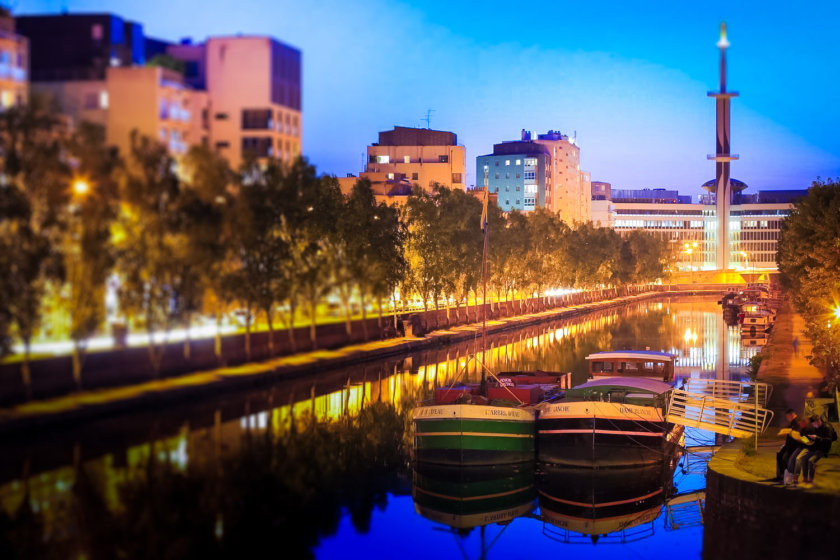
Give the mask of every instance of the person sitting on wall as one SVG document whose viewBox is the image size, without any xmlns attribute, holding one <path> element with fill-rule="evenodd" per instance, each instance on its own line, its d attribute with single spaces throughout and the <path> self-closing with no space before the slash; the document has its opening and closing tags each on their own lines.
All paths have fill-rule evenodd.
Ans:
<svg viewBox="0 0 840 560">
<path fill-rule="evenodd" d="M 803 430 L 802 434 L 812 441 L 812 445 L 805 451 L 800 454 L 796 462 L 795 471 L 797 477 L 801 471 L 803 475 L 803 482 L 812 484 L 815 473 L 815 464 L 822 458 L 827 456 L 833 442 L 837 440 L 837 435 L 831 426 L 823 422 L 821 417 L 817 415 L 810 416 L 810 428 L 807 432 Z"/>
<path fill-rule="evenodd" d="M 793 431 L 799 432 L 800 426 L 800 420 L 795 411 L 789 408 L 785 413 L 785 418 L 788 424 L 786 428 L 780 430 L 778 435 L 786 435 L 785 442 L 776 454 L 776 476 L 772 481 L 779 482 L 783 482 L 784 471 L 786 470 L 791 454 L 798 451 L 801 447 L 801 441 L 793 438 Z"/>
</svg>

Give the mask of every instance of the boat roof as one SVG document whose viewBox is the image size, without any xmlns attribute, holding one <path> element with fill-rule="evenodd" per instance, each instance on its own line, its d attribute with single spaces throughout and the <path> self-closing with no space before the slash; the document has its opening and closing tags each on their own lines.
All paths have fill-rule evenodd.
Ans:
<svg viewBox="0 0 840 560">
<path fill-rule="evenodd" d="M 618 386 L 647 391 L 659 394 L 672 390 L 672 386 L 662 381 L 654 379 L 637 377 L 611 377 L 591 380 L 586 383 L 574 387 L 574 389 L 582 389 L 603 386 Z"/>
<path fill-rule="evenodd" d="M 674 355 L 664 352 L 636 350 L 623 350 L 621 351 L 613 351 L 597 352 L 586 357 L 587 360 L 625 359 L 666 361 L 670 362 L 674 360 Z"/>
</svg>

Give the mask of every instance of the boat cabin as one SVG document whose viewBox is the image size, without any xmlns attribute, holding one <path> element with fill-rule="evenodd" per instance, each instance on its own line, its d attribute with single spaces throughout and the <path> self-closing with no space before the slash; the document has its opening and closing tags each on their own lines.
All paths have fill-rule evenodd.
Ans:
<svg viewBox="0 0 840 560">
<path fill-rule="evenodd" d="M 674 378 L 674 356 L 663 352 L 626 350 L 622 351 L 601 352 L 590 355 L 586 358 L 589 364 L 590 377 L 596 379 L 615 377 L 648 378 L 661 380 L 670 384 Z"/>
</svg>

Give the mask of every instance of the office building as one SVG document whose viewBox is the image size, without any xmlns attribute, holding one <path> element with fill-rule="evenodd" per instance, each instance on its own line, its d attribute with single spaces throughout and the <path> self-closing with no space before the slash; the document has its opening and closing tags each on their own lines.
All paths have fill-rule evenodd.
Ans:
<svg viewBox="0 0 840 560">
<path fill-rule="evenodd" d="M 451 132 L 395 126 L 393 130 L 379 133 L 379 142 L 367 147 L 367 163 L 365 167 L 365 174 L 384 174 L 386 180 L 395 181 L 407 180 L 412 185 L 416 184 L 427 190 L 431 190 L 435 184 L 455 189 L 465 190 L 465 147 L 457 144 L 457 135 Z"/>
<path fill-rule="evenodd" d="M 719 270 L 717 259 L 717 202 L 714 194 L 700 196 L 698 202 L 692 202 L 690 196 L 679 195 L 677 191 L 662 189 L 625 190 L 611 188 L 611 199 L 593 201 L 593 205 L 606 203 L 610 208 L 599 217 L 600 226 L 613 228 L 620 233 L 641 229 L 658 236 L 669 244 L 680 270 Z M 807 190 L 760 191 L 755 194 L 743 193 L 748 186 L 732 178 L 729 220 L 729 261 L 726 268 L 736 270 L 775 270 L 777 245 L 782 221 L 792 211 L 794 202 L 806 194 Z"/>
<path fill-rule="evenodd" d="M 576 143 L 575 139 L 558 131 L 550 130 L 546 133 L 537 135 L 533 141 L 548 148 L 551 160 L 547 182 L 546 207 L 555 212 L 567 223 L 584 222 L 591 220 L 591 190 L 588 174 L 581 173 L 580 166 L 580 148 Z M 523 140 L 532 138 L 532 133 L 523 130 Z"/>
</svg>

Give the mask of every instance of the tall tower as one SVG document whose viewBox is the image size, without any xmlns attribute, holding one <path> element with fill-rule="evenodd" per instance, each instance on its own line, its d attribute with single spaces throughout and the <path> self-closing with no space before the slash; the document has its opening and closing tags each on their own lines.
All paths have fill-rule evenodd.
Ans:
<svg viewBox="0 0 840 560">
<path fill-rule="evenodd" d="M 721 22 L 720 38 L 717 44 L 720 50 L 720 90 L 716 92 L 708 92 L 708 96 L 716 98 L 716 153 L 706 157 L 716 162 L 716 182 L 715 186 L 716 200 L 716 214 L 718 222 L 717 234 L 716 269 L 721 270 L 729 269 L 729 220 L 731 191 L 730 184 L 730 162 L 739 159 L 737 155 L 730 154 L 730 99 L 739 95 L 735 92 L 728 92 L 726 86 L 726 50 L 729 45 L 726 34 L 726 24 Z"/>
</svg>

